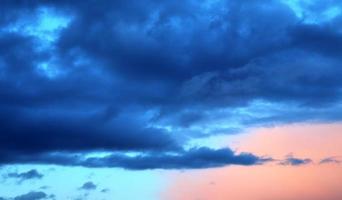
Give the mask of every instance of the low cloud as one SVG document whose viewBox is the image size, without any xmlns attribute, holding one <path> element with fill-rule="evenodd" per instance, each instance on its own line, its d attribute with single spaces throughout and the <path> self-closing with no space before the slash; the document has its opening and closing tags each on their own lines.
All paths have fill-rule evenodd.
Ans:
<svg viewBox="0 0 342 200">
<path fill-rule="evenodd" d="M 8 173 L 5 177 L 10 178 L 15 178 L 20 180 L 18 181 L 24 181 L 34 179 L 39 179 L 43 178 L 44 175 L 40 173 L 36 170 L 35 169 L 31 169 L 31 170 L 24 172 L 19 173 L 17 172 Z"/>
<path fill-rule="evenodd" d="M 89 181 L 85 183 L 79 188 L 82 190 L 95 190 L 97 187 L 97 185 L 90 181 Z"/>
<path fill-rule="evenodd" d="M 43 192 L 39 191 L 32 191 L 30 192 L 29 192 L 25 194 L 20 195 L 13 198 L 9 198 L 12 200 L 12 199 L 15 200 L 42 200 L 55 199 L 55 195 L 51 194 L 52 195 L 49 195 Z"/>
<path fill-rule="evenodd" d="M 327 157 L 329 158 L 325 158 L 320 161 L 319 164 L 341 164 L 342 162 L 340 158 L 338 157 Z"/>
<path fill-rule="evenodd" d="M 307 158 L 297 158 L 292 156 L 288 156 L 287 158 L 279 163 L 280 165 L 291 166 L 300 166 L 310 164 L 313 162 L 311 159 Z"/>
<path fill-rule="evenodd" d="M 136 170 L 157 169 L 196 169 L 217 167 L 221 167 L 229 165 L 245 165 L 245 166 L 262 164 L 273 160 L 272 158 L 260 157 L 250 153 L 237 153 L 228 148 L 217 149 L 213 149 L 205 147 L 195 148 L 187 150 L 180 149 L 176 151 L 162 152 L 147 152 L 133 156 L 121 153 L 113 153 L 109 155 L 100 157 L 98 156 L 87 157 L 81 154 L 56 153 L 28 155 L 17 155 L 7 157 L 6 160 L 0 160 L 0 162 L 7 163 L 14 162 L 22 164 L 51 164 L 65 166 L 80 166 L 92 168 L 120 168 Z"/>
</svg>

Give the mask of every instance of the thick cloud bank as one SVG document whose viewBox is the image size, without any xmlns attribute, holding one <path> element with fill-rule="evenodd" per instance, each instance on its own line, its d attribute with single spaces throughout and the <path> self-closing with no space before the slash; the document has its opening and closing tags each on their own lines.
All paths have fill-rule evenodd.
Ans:
<svg viewBox="0 0 342 200">
<path fill-rule="evenodd" d="M 5 1 L 1 1 L 0 16 L 0 160 L 2 164 L 31 163 L 78 165 L 93 167 L 121 167 L 130 169 L 179 168 L 201 168 L 222 166 L 230 164 L 248 165 L 262 163 L 264 159 L 250 153 L 236 154 L 228 149 L 217 150 L 199 147 L 191 150 L 184 150 L 191 139 L 219 134 L 238 133 L 249 127 L 307 121 L 340 121 L 342 117 L 341 99 L 342 71 L 341 67 L 342 41 L 340 6 L 342 2 L 337 0 L 304 2 L 265 0 L 198 1 L 186 0 L 181 2 L 144 0 L 140 1 L 121 0 L 109 1 Z M 94 152 L 110 152 L 112 156 L 78 160 L 73 155 Z M 125 155 L 132 152 L 140 155 L 134 158 Z M 297 160 L 289 160 L 287 164 L 297 164 Z"/>
</svg>

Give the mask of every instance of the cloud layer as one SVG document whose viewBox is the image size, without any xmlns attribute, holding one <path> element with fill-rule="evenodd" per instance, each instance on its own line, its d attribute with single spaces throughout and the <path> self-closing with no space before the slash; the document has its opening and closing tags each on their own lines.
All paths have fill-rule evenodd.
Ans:
<svg viewBox="0 0 342 200">
<path fill-rule="evenodd" d="M 201 148 L 195 148 L 187 150 L 182 150 L 171 152 L 152 152 L 135 155 L 129 155 L 121 153 L 114 153 L 104 156 L 92 155 L 94 156 L 86 156 L 83 154 L 61 153 L 27 154 L 17 155 L 19 154 L 11 155 L 4 159 L 0 160 L 0 164 L 44 164 L 68 166 L 80 166 L 92 168 L 100 168 L 98 167 L 106 168 L 110 167 L 130 169 L 134 170 L 157 169 L 194 169 L 214 167 L 221 167 L 227 165 L 253 165 L 264 164 L 262 163 L 273 161 L 273 158 L 263 157 L 259 157 L 250 153 L 242 153 L 238 154 L 228 148 L 220 149 L 212 149 L 203 147 Z"/>
<path fill-rule="evenodd" d="M 0 9 L 0 160 L 2 164 L 27 163 L 31 162 L 91 166 L 112 166 L 133 169 L 162 168 L 201 168 L 234 164 L 250 165 L 259 163 L 262 158 L 250 153 L 236 155 L 229 149 L 216 150 L 198 147 L 189 151 L 185 148 L 192 139 L 220 134 L 238 133 L 249 127 L 308 121 L 341 121 L 341 101 L 342 71 L 340 67 L 342 35 L 340 28 L 342 18 L 339 12 L 330 12 L 331 8 L 340 8 L 340 1 L 317 1 L 295 5 L 300 11 L 284 1 L 196 1 L 188 0 L 177 3 L 170 1 L 104 1 L 95 3 L 91 1 L 73 2 L 63 1 L 4 1 Z M 95 159 L 93 163 L 74 161 L 73 155 L 94 152 L 110 152 L 113 156 Z M 132 152 L 140 155 L 133 158 L 125 155 Z"/>
</svg>

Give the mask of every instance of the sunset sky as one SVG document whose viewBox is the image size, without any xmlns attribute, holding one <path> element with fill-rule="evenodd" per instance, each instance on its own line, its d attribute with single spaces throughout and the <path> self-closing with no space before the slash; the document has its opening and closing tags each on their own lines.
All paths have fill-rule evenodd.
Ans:
<svg viewBox="0 0 342 200">
<path fill-rule="evenodd" d="M 1 0 L 0 5 L 0 200 L 342 200 L 342 0 L 337 0 L 97 0 L 69 1 L 64 0 Z"/>
</svg>

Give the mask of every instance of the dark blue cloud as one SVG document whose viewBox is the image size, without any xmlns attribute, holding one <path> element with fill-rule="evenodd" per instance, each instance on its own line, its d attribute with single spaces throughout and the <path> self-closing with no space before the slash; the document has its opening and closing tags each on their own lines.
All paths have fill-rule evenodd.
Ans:
<svg viewBox="0 0 342 200">
<path fill-rule="evenodd" d="M 92 116 L 81 115 L 77 116 L 68 116 L 64 114 L 57 116 L 59 111 L 46 113 L 42 112 L 43 117 L 29 112 L 24 114 L 21 110 L 14 114 L 15 111 L 5 116 L 1 117 L 0 125 L 6 134 L 0 135 L 1 143 L 0 151 L 18 151 L 33 152 L 56 151 L 76 151 L 99 150 L 148 150 L 171 149 L 177 146 L 170 136 L 162 131 L 155 128 L 143 128 L 129 119 L 118 119 L 107 122 L 103 122 L 92 119 Z"/>
<path fill-rule="evenodd" d="M 335 28 L 328 25 L 297 25 L 292 31 L 294 42 L 298 44 L 301 48 L 307 49 L 313 52 L 321 53 L 321 54 L 334 57 L 337 56 L 341 56 L 342 48 L 341 49 L 342 41 L 342 33 L 335 29 Z"/>
<path fill-rule="evenodd" d="M 48 154 L 37 154 L 29 155 L 25 154 L 21 155 L 16 154 L 1 158 L 0 163 L 36 164 L 50 164 L 66 166 L 81 166 L 91 168 L 120 168 L 136 170 L 157 169 L 195 169 L 215 167 L 221 167 L 229 165 L 245 165 L 245 166 L 262 164 L 273 161 L 273 158 L 264 157 L 260 157 L 250 153 L 243 153 L 237 154 L 229 148 L 217 149 L 212 149 L 203 147 L 201 148 L 195 148 L 187 150 L 181 150 L 170 152 L 150 152 L 132 156 L 120 153 L 115 153 L 105 156 L 85 156 L 81 154 L 52 153 Z"/>
<path fill-rule="evenodd" d="M 177 3 L 168 0 L 158 1 L 149 0 L 139 1 L 84 1 L 80 2 L 60 1 L 19 1 L 3 1 L 0 10 L 0 163 L 64 163 L 69 160 L 71 165 L 75 165 L 71 155 L 87 152 L 106 152 L 123 154 L 132 151 L 148 156 L 138 157 L 140 164 L 127 157 L 117 156 L 121 163 L 103 165 L 135 168 L 196 168 L 247 163 L 231 161 L 232 156 L 222 160 L 216 160 L 221 151 L 209 150 L 214 159 L 208 159 L 208 164 L 183 163 L 185 157 L 195 158 L 194 150 L 173 156 L 168 153 L 179 153 L 184 145 L 193 138 L 210 136 L 214 134 L 237 133 L 247 127 L 306 121 L 340 121 L 342 117 L 340 105 L 341 99 L 341 33 L 339 29 L 342 19 L 340 14 L 328 19 L 322 15 L 332 6 L 340 6 L 340 1 L 317 1 L 309 5 L 301 5 L 307 15 L 303 17 L 282 1 L 273 0 L 200 2 L 188 0 Z M 45 30 L 41 19 L 51 22 L 49 27 L 57 26 L 52 30 Z M 164 166 L 157 166 L 156 161 L 165 159 L 172 160 Z M 64 156 L 50 157 L 61 152 Z M 66 19 L 63 23 L 56 18 Z"/>
<path fill-rule="evenodd" d="M 102 158 L 89 158 L 84 161 L 84 165 L 88 167 L 122 167 L 128 169 L 138 170 L 143 169 L 196 169 L 201 168 L 220 167 L 228 165 L 253 165 L 262 164 L 271 160 L 270 158 L 266 158 L 258 157 L 252 154 L 248 153 L 235 154 L 232 150 L 228 149 L 219 149 L 215 150 L 207 148 L 198 148 L 196 149 L 191 149 L 187 151 L 183 151 L 175 154 L 170 153 L 150 154 L 137 156 L 115 155 L 115 154 Z"/>
</svg>

